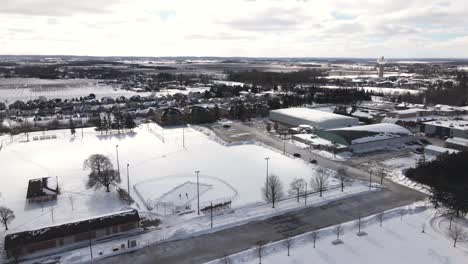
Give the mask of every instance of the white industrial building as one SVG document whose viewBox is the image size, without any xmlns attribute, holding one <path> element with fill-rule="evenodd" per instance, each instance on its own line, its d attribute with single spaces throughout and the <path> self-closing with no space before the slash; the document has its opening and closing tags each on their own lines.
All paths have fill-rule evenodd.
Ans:
<svg viewBox="0 0 468 264">
<path fill-rule="evenodd" d="M 332 129 L 318 132 L 318 136 L 329 141 L 338 146 L 347 146 L 349 150 L 355 153 L 362 153 L 391 148 L 399 147 L 406 143 L 415 141 L 415 138 L 412 132 L 403 127 L 393 124 L 378 124 L 350 127 L 346 128 Z"/>
<path fill-rule="evenodd" d="M 359 120 L 354 117 L 345 116 L 327 112 L 306 108 L 284 108 L 286 109 L 270 110 L 270 121 L 276 122 L 291 126 L 309 125 L 317 129 L 328 129 L 346 127 L 355 126 L 359 124 Z"/>
<path fill-rule="evenodd" d="M 468 121 L 464 120 L 447 119 L 445 120 L 438 120 L 429 122 L 425 122 L 420 126 L 420 130 L 429 136 L 450 137 L 468 138 Z"/>
<path fill-rule="evenodd" d="M 454 149 L 446 148 L 438 146 L 432 145 L 427 145 L 424 149 L 425 154 L 435 156 L 435 157 L 446 154 L 451 154 L 458 153 L 459 151 Z"/>
</svg>

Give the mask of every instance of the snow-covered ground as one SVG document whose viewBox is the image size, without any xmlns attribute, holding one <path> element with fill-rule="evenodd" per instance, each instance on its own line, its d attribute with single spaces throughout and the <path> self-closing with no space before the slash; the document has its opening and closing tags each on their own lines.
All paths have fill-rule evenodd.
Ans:
<svg viewBox="0 0 468 264">
<path fill-rule="evenodd" d="M 202 214 L 198 217 L 194 217 L 190 215 L 174 216 L 166 217 L 161 226 L 149 232 L 138 234 L 130 234 L 124 237 L 102 242 L 94 242 L 92 247 L 94 259 L 127 252 L 150 245 L 154 243 L 161 243 L 169 241 L 183 239 L 194 236 L 210 233 L 249 222 L 264 219 L 288 212 L 306 207 L 313 207 L 323 205 L 335 200 L 362 194 L 369 191 L 367 186 L 355 182 L 345 187 L 343 193 L 338 186 L 324 192 L 323 197 L 321 197 L 316 193 L 312 193 L 307 196 L 307 202 L 302 195 L 298 203 L 295 196 L 278 202 L 276 208 L 272 208 L 271 204 L 255 204 L 242 207 L 214 212 L 213 221 L 213 227 L 211 227 L 210 214 Z M 57 258 L 61 259 L 62 263 L 82 263 L 90 260 L 91 257 L 88 245 L 85 245 L 80 248 L 67 250 L 68 251 L 51 256 L 44 257 L 25 262 L 26 263 L 42 263 L 38 261 L 45 261 Z M 122 244 L 126 244 L 128 240 L 135 240 L 138 247 L 115 252 L 112 250 Z M 380 191 L 377 188 L 370 191 Z"/>
<path fill-rule="evenodd" d="M 417 90 L 400 88 L 394 88 L 374 87 L 366 87 L 368 86 L 362 87 L 347 87 L 339 86 L 327 85 L 323 85 L 325 86 L 320 86 L 320 88 L 335 89 L 357 89 L 365 91 L 382 93 L 387 95 L 396 94 L 396 95 L 400 94 L 404 94 L 408 93 L 413 94 L 417 94 L 421 93 L 421 90 Z"/>
<path fill-rule="evenodd" d="M 209 186 L 201 193 L 200 202 L 204 204 L 221 199 L 232 198 L 232 207 L 239 207 L 263 202 L 260 189 L 264 184 L 266 172 L 265 157 L 269 157 L 269 173 L 279 175 L 286 189 L 293 178 L 300 177 L 309 180 L 315 175 L 316 166 L 294 158 L 284 156 L 279 152 L 252 144 L 248 144 L 228 147 L 215 142 L 205 135 L 193 129 L 162 129 L 156 125 L 150 124 L 138 128 L 132 133 L 117 135 L 102 135 L 91 129 L 85 129 L 83 139 L 80 132 L 76 137 L 71 137 L 69 130 L 64 130 L 30 133 L 29 138 L 42 135 L 55 135 L 56 139 L 25 142 L 25 135 L 15 136 L 12 143 L 8 139 L 0 152 L 2 179 L 0 205 L 6 205 L 15 211 L 16 219 L 11 225 L 11 232 L 40 227 L 121 210 L 127 208 L 126 204 L 120 201 L 115 191 L 107 193 L 103 190 L 86 189 L 88 171 L 83 170 L 83 161 L 93 153 L 107 154 L 116 165 L 116 145 L 119 145 L 120 170 L 122 178 L 121 186 L 126 189 L 127 185 L 126 165 L 129 164 L 130 179 L 132 196 L 136 199 L 140 210 L 146 210 L 144 203 L 148 199 L 181 204 L 181 199 L 187 199 L 187 203 L 193 210 L 196 205 L 193 192 L 180 189 L 185 182 L 194 188 L 196 180 L 195 170 L 200 170 L 200 183 Z M 31 205 L 26 202 L 26 193 L 29 179 L 42 177 L 57 177 L 61 191 L 57 201 L 38 205 Z M 69 196 L 74 198 L 74 209 L 72 210 Z M 330 179 L 330 184 L 337 184 L 337 179 Z M 135 190 L 139 190 L 142 197 L 136 195 Z M 183 145 L 183 133 L 185 137 L 185 149 Z"/>
<path fill-rule="evenodd" d="M 156 96 L 169 95 L 173 95 L 177 93 L 186 94 L 206 91 L 210 87 L 187 87 L 186 90 L 170 89 L 157 92 L 138 92 L 127 90 L 123 90 L 116 86 L 98 84 L 99 80 L 75 79 L 52 80 L 29 78 L 16 78 L 6 79 L 0 78 L 0 101 L 9 104 L 19 100 L 29 100 L 36 99 L 42 96 L 48 99 L 52 99 L 56 98 L 67 99 L 82 97 L 87 96 L 92 93 L 99 99 L 103 97 L 109 97 L 116 98 L 121 96 L 130 97 L 135 95 L 146 96 L 152 95 Z"/>
<path fill-rule="evenodd" d="M 362 230 L 368 235 L 356 236 L 357 228 L 354 222 L 344 224 L 344 233 L 340 237 L 342 244 L 335 245 L 331 243 L 337 239 L 333 231 L 334 227 L 323 229 L 318 231 L 319 236 L 314 249 L 311 233 L 307 233 L 293 238 L 289 258 L 283 240 L 264 246 L 262 263 L 269 264 L 302 264 L 315 263 L 320 264 L 347 263 L 372 264 L 376 263 L 385 264 L 404 263 L 447 264 L 451 263 L 458 264 L 466 263 L 468 256 L 468 243 L 460 241 L 454 249 L 453 242 L 447 235 L 448 227 L 448 220 L 443 217 L 435 217 L 435 209 L 427 209 L 422 205 L 414 205 L 394 210 L 385 213 L 383 223 L 381 227 L 376 215 L 362 220 L 364 224 Z M 238 263 L 253 264 L 259 263 L 256 250 L 252 249 L 228 257 L 232 264 Z M 460 219 L 459 223 L 468 231 L 467 220 Z M 209 262 L 209 264 L 220 264 L 227 263 L 223 259 Z M 400 209 L 404 213 L 403 217 L 400 216 Z"/>
<path fill-rule="evenodd" d="M 425 193 L 429 193 L 429 187 L 411 180 L 404 175 L 404 170 L 416 167 L 417 163 L 421 159 L 421 155 L 410 152 L 408 154 L 383 161 L 379 162 L 384 168 L 387 174 L 389 179 L 400 184 L 407 186 Z M 430 161 L 436 158 L 430 155 L 426 155 L 426 161 Z"/>
</svg>

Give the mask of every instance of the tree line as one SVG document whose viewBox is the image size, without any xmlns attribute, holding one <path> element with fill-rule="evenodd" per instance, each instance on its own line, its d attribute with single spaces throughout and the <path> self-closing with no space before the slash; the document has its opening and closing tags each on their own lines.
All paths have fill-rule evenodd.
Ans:
<svg viewBox="0 0 468 264">
<path fill-rule="evenodd" d="M 450 155 L 446 154 L 440 156 L 432 162 L 419 162 L 417 167 L 406 170 L 405 175 L 409 178 L 423 184 L 430 186 L 432 192 L 430 199 L 432 203 L 436 208 L 445 207 L 458 216 L 468 214 L 468 151 L 456 153 Z"/>
</svg>

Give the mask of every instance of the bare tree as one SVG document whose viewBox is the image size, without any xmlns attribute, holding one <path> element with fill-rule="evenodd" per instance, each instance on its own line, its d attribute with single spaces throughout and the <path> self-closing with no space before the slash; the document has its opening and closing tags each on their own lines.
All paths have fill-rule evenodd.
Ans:
<svg viewBox="0 0 468 264">
<path fill-rule="evenodd" d="M 380 227 L 382 227 L 383 222 L 384 218 L 384 212 L 383 212 L 381 213 L 380 213 L 376 216 L 379 222 Z"/>
<path fill-rule="evenodd" d="M 346 177 L 346 169 L 344 167 L 340 167 L 337 171 L 337 176 L 340 181 L 341 188 L 341 192 L 345 191 L 344 190 Z"/>
<path fill-rule="evenodd" d="M 231 260 L 229 256 L 228 256 L 226 253 L 222 259 L 222 263 L 225 264 L 231 264 Z"/>
<path fill-rule="evenodd" d="M 447 229 L 451 230 L 454 216 L 454 213 L 452 213 L 450 214 L 449 223 L 449 228 Z"/>
<path fill-rule="evenodd" d="M 8 224 L 12 222 L 15 218 L 14 212 L 10 209 L 2 206 L 1 208 L 0 206 L 0 221 L 4 226 L 6 231 L 7 229 L 8 231 Z"/>
<path fill-rule="evenodd" d="M 313 241 L 313 248 L 317 247 L 316 246 L 317 239 L 318 241 L 320 237 L 318 232 L 317 231 L 313 231 L 311 234 L 311 237 Z"/>
<path fill-rule="evenodd" d="M 24 133 L 26 137 L 26 139 L 29 143 L 29 134 L 32 129 L 32 124 L 26 120 L 24 120 L 24 121 L 20 123 L 18 128 L 20 132 Z"/>
<path fill-rule="evenodd" d="M 296 178 L 291 182 L 290 187 L 290 192 L 291 194 L 295 194 L 297 198 L 297 202 L 299 202 L 300 193 L 304 190 L 306 182 L 304 179 L 300 178 Z"/>
<path fill-rule="evenodd" d="M 380 185 L 383 186 L 383 182 L 386 176 L 386 173 L 384 169 L 383 168 L 379 168 L 381 169 L 378 169 L 376 173 L 377 173 L 377 175 L 380 179 Z"/>
<path fill-rule="evenodd" d="M 97 188 L 103 186 L 105 187 L 107 192 L 110 192 L 110 185 L 117 183 L 121 181 L 119 174 L 114 170 L 111 162 L 109 158 L 101 154 L 92 154 L 89 158 L 85 160 L 83 165 L 84 169 L 90 169 L 91 173 L 89 174 L 88 187 L 90 188 L 94 187 Z"/>
<path fill-rule="evenodd" d="M 398 212 L 400 216 L 400 220 L 403 220 L 404 215 L 406 214 L 406 210 L 404 209 L 400 209 Z"/>
<path fill-rule="evenodd" d="M 287 256 L 290 256 L 290 249 L 292 246 L 294 241 L 293 240 L 290 236 L 288 239 L 287 237 L 284 241 L 283 239 L 283 244 L 287 249 Z"/>
<path fill-rule="evenodd" d="M 262 262 L 262 258 L 264 251 L 264 247 L 265 243 L 263 241 L 259 241 L 258 243 L 257 241 L 257 247 L 256 245 L 255 251 L 259 259 L 259 264 L 263 263 Z"/>
<path fill-rule="evenodd" d="M 321 197 L 322 197 L 322 193 L 327 189 L 329 183 L 328 178 L 328 177 L 323 170 L 321 168 L 317 170 L 317 175 L 311 179 L 311 186 L 317 191 L 319 192 L 320 196 Z"/>
<path fill-rule="evenodd" d="M 275 203 L 279 200 L 284 196 L 283 190 L 283 186 L 278 176 L 274 175 L 270 175 L 269 177 L 268 175 L 268 181 L 267 185 L 263 188 L 263 192 L 265 200 L 268 202 L 272 203 L 272 208 L 275 208 Z"/>
<path fill-rule="evenodd" d="M 455 248 L 458 241 L 463 241 L 467 239 L 468 239 L 468 235 L 464 229 L 460 225 L 456 224 L 452 226 L 451 230 L 448 231 L 448 236 L 454 241 L 453 246 Z"/>
<path fill-rule="evenodd" d="M 72 211 L 74 211 L 75 196 L 71 195 L 68 195 L 67 197 L 70 203 Z"/>
<path fill-rule="evenodd" d="M 333 233 L 336 235 L 337 239 L 335 240 L 339 241 L 340 239 L 339 240 L 340 235 L 344 234 L 344 230 L 342 226 L 343 225 L 338 225 L 333 228 Z"/>
</svg>

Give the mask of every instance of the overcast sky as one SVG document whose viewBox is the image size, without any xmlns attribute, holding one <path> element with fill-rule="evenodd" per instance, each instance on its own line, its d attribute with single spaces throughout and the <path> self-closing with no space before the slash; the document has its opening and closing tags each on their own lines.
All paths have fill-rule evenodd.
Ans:
<svg viewBox="0 0 468 264">
<path fill-rule="evenodd" d="M 264 57 L 376 57 L 384 55 L 388 57 L 440 57 L 468 58 L 468 0 L 256 0 L 61 0 L 0 0 L 0 54 L 57 54 L 111 56 L 241 56 Z"/>
</svg>

